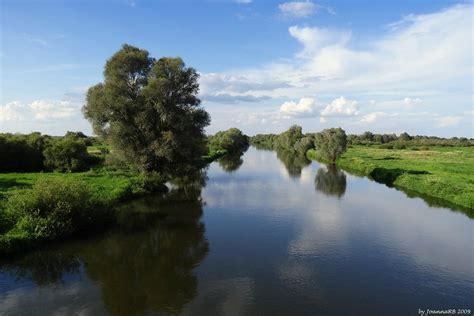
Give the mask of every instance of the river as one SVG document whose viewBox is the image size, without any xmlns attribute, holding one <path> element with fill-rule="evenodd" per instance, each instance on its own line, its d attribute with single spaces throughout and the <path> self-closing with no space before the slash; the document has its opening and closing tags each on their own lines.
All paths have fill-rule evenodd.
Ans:
<svg viewBox="0 0 474 316">
<path fill-rule="evenodd" d="M 472 309 L 474 288 L 474 221 L 463 213 L 446 208 L 431 206 L 421 198 L 410 198 L 405 193 L 385 185 L 288 154 L 251 148 L 240 158 L 230 158 L 212 163 L 199 180 L 181 190 L 175 189 L 166 197 L 149 197 L 128 203 L 121 207 L 118 226 L 104 233 L 54 244 L 20 257 L 0 262 L 0 315 L 151 315 L 160 314 L 205 315 L 419 315 L 419 310 Z"/>
</svg>

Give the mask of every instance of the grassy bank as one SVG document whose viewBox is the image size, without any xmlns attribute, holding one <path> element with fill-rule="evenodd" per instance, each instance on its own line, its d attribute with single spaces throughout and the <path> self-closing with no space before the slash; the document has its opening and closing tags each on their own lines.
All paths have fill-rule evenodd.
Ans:
<svg viewBox="0 0 474 316">
<path fill-rule="evenodd" d="M 409 192 L 415 192 L 425 196 L 442 200 L 470 211 L 474 206 L 474 149 L 470 147 L 423 147 L 411 149 L 386 149 L 373 146 L 351 146 L 347 151 L 336 163 L 338 167 L 359 175 L 368 176 L 377 181 L 403 189 Z M 315 160 L 324 161 L 316 150 L 309 150 L 307 154 L 308 158 Z"/>
<path fill-rule="evenodd" d="M 149 193 L 149 188 L 144 186 L 150 179 L 145 179 L 136 171 L 125 169 L 112 170 L 101 166 L 86 172 L 72 172 L 0 173 L 0 256 L 3 256 L 26 251 L 51 241 L 65 238 L 69 236 L 94 231 L 103 230 L 116 220 L 116 206 L 122 202 Z M 212 151 L 203 158 L 203 165 L 226 155 L 226 151 Z M 162 182 L 156 184 L 156 189 L 161 190 Z"/>
</svg>

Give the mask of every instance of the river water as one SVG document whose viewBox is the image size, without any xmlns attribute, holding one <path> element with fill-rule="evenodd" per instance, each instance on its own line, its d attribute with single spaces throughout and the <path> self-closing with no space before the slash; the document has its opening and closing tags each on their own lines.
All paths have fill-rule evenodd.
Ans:
<svg viewBox="0 0 474 316">
<path fill-rule="evenodd" d="M 429 206 L 422 198 L 409 198 L 405 193 L 362 177 L 357 177 L 293 155 L 251 148 L 240 158 L 229 158 L 213 163 L 198 181 L 181 189 L 173 189 L 167 197 L 150 197 L 128 203 L 121 208 L 118 225 L 105 233 L 55 244 L 21 257 L 0 262 L 0 315 L 151 315 L 160 314 L 207 315 L 420 315 L 420 310 L 473 309 L 474 277 L 474 221 L 463 213 L 446 208 Z"/>
</svg>

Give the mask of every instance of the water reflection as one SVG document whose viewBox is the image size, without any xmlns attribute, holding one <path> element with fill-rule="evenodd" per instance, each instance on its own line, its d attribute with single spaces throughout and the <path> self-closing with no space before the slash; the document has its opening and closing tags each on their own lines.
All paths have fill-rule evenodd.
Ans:
<svg viewBox="0 0 474 316">
<path fill-rule="evenodd" d="M 237 171 L 243 163 L 242 154 L 240 155 L 228 155 L 221 158 L 218 161 L 219 166 L 226 172 L 231 173 Z"/>
<path fill-rule="evenodd" d="M 322 167 L 318 169 L 315 179 L 315 189 L 320 192 L 324 193 L 325 195 L 332 196 L 336 196 L 339 198 L 343 196 L 346 190 L 346 177 L 345 173 L 338 169 L 333 165 L 327 165 L 325 169 Z"/>
<path fill-rule="evenodd" d="M 302 169 L 310 165 L 311 161 L 307 159 L 305 155 L 301 155 L 296 152 L 287 150 L 277 150 L 277 157 L 283 164 L 291 177 L 296 178 L 302 177 L 301 176 Z"/>
<path fill-rule="evenodd" d="M 114 315 L 137 315 L 151 312 L 176 314 L 197 295 L 198 280 L 193 271 L 209 253 L 209 245 L 205 237 L 205 228 L 201 220 L 203 204 L 201 198 L 202 179 L 194 178 L 197 182 L 172 189 L 166 196 L 157 196 L 135 201 L 120 208 L 119 226 L 113 231 L 85 241 L 76 241 L 31 253 L 20 259 L 3 264 L 0 271 L 19 279 L 25 278 L 34 282 L 41 288 L 49 289 L 52 285 L 59 286 L 72 275 L 83 273 L 91 280 L 100 287 L 103 304 L 107 312 Z M 50 315 L 58 306 L 48 306 L 43 302 L 42 311 Z M 15 312 L 23 313 L 22 306 L 19 304 Z M 23 295 L 16 298 L 19 303 Z"/>
</svg>

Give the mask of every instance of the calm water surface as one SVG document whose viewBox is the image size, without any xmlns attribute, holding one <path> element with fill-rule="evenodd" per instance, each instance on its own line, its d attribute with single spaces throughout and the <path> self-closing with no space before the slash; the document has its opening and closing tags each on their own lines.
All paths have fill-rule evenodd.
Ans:
<svg viewBox="0 0 474 316">
<path fill-rule="evenodd" d="M 408 198 L 404 193 L 377 183 L 291 155 L 250 148 L 243 157 L 228 159 L 213 163 L 207 171 L 207 179 L 201 179 L 202 188 L 197 184 L 181 190 L 175 189 L 166 198 L 154 197 L 136 201 L 123 206 L 118 226 L 106 233 L 86 239 L 65 242 L 31 253 L 24 257 L 0 262 L 0 315 L 146 315 L 165 314 L 201 315 L 418 315 L 418 309 L 473 308 L 474 278 L 474 221 L 464 214 L 445 208 L 431 207 L 420 198 Z"/>
</svg>

